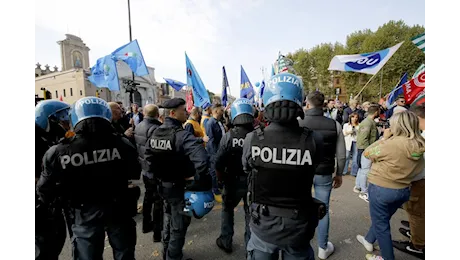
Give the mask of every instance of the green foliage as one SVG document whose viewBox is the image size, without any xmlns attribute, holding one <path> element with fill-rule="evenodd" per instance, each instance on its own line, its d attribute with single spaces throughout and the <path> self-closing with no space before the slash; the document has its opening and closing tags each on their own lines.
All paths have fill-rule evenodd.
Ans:
<svg viewBox="0 0 460 260">
<path fill-rule="evenodd" d="M 323 92 L 327 95 L 333 94 L 335 90 L 331 88 L 331 72 L 327 70 L 331 60 L 335 55 L 348 54 L 354 54 L 378 51 L 393 46 L 402 41 L 406 41 L 385 65 L 381 71 L 374 78 L 362 94 L 363 100 L 378 101 L 380 87 L 381 73 L 383 73 L 382 82 L 382 97 L 390 92 L 397 83 L 402 75 L 408 71 L 409 78 L 425 60 L 424 53 L 415 46 L 410 40 L 413 37 L 426 31 L 423 26 L 417 25 L 410 27 L 401 20 L 399 21 L 391 21 L 381 26 L 374 32 L 369 29 L 362 30 L 354 32 L 348 35 L 345 46 L 340 43 L 321 43 L 308 50 L 302 48 L 294 52 L 286 55 L 294 61 L 294 68 L 303 79 L 304 87 L 307 92 L 312 91 L 318 87 Z M 372 75 L 368 75 L 360 73 L 347 72 L 341 73 L 348 95 L 352 94 L 356 95 Z"/>
</svg>

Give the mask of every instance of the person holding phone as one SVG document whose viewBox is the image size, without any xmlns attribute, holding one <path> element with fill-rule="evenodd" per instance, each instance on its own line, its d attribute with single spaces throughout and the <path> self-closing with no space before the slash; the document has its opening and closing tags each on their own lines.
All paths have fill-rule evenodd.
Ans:
<svg viewBox="0 0 460 260">
<path fill-rule="evenodd" d="M 344 139 L 345 137 L 346 155 L 345 167 L 342 175 L 346 175 L 348 172 L 350 157 L 352 160 L 351 171 L 351 175 L 356 177 L 359 168 L 358 165 L 358 152 L 356 142 L 357 138 L 357 134 L 359 127 L 359 115 L 354 111 L 349 117 L 348 122 L 344 125 L 343 129 Z"/>
</svg>

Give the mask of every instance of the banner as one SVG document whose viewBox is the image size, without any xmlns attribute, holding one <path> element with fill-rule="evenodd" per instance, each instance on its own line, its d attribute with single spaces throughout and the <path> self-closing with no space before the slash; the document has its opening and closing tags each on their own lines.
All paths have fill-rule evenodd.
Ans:
<svg viewBox="0 0 460 260">
<path fill-rule="evenodd" d="M 400 80 L 395 88 L 389 93 L 387 98 L 386 103 L 387 108 L 390 108 L 396 100 L 398 96 L 403 95 L 404 93 L 402 86 L 404 84 L 407 82 L 407 73 L 405 73 Z"/>
<path fill-rule="evenodd" d="M 101 88 L 103 87 L 107 88 L 112 91 L 120 91 L 120 89 L 117 69 L 116 66 L 116 62 L 112 59 L 110 55 L 106 56 L 98 59 L 95 66 L 91 67 L 91 74 L 87 79 L 97 87 Z"/>
<path fill-rule="evenodd" d="M 417 98 L 420 94 L 424 93 L 425 87 L 425 72 L 423 72 L 420 74 L 415 78 L 408 82 L 403 85 L 404 93 L 406 104 L 410 105 L 413 101 L 417 99 Z"/>
<path fill-rule="evenodd" d="M 425 71 L 425 64 L 422 64 L 416 71 L 412 77 L 413 78 L 417 77 L 419 74 Z"/>
<path fill-rule="evenodd" d="M 173 88 L 177 91 L 180 91 L 182 88 L 183 87 L 187 85 L 183 83 L 172 79 L 166 78 L 163 79 Z"/>
<path fill-rule="evenodd" d="M 247 75 L 242 66 L 241 67 L 241 74 L 240 93 L 240 98 L 246 98 L 254 102 L 254 89 Z"/>
<path fill-rule="evenodd" d="M 362 54 L 346 55 L 340 55 L 334 56 L 330 63 L 328 70 L 342 71 L 349 72 L 355 72 L 368 74 L 375 75 L 386 63 L 392 56 L 400 47 L 403 43 L 402 41 L 396 45 L 386 49 L 375 52 Z"/>
</svg>

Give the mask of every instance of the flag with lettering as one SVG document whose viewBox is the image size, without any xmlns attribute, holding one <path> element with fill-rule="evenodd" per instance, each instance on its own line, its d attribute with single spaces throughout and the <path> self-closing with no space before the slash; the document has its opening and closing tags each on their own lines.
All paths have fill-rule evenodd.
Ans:
<svg viewBox="0 0 460 260">
<path fill-rule="evenodd" d="M 374 52 L 361 54 L 345 55 L 338 55 L 334 56 L 330 63 L 328 70 L 363 73 L 368 74 L 375 75 L 386 63 L 392 56 L 400 47 L 403 43 L 402 41 L 394 46 L 386 49 Z"/>
<path fill-rule="evenodd" d="M 204 85 L 197 71 L 189 58 L 185 52 L 186 64 L 187 85 L 193 88 L 192 89 L 194 104 L 196 107 L 200 107 L 204 108 L 206 104 L 211 104 L 209 96 L 207 90 Z"/>
<path fill-rule="evenodd" d="M 106 56 L 98 59 L 95 66 L 91 67 L 91 75 L 87 79 L 97 87 L 101 88 L 105 87 L 112 91 L 120 91 L 120 89 L 117 69 L 116 66 L 116 62 L 112 58 L 110 54 Z"/>
<path fill-rule="evenodd" d="M 406 103 L 410 105 L 413 101 L 417 99 L 419 95 L 425 91 L 425 72 L 423 72 L 420 74 L 415 78 L 408 82 L 403 85 L 404 94 Z"/>
<path fill-rule="evenodd" d="M 242 66 L 241 67 L 241 74 L 240 93 L 240 98 L 246 98 L 254 102 L 254 89 L 247 75 Z"/>
<path fill-rule="evenodd" d="M 115 50 L 112 54 L 113 59 L 117 61 L 119 60 L 124 61 L 137 76 L 143 76 L 149 74 L 148 70 L 138 43 L 136 39 L 134 41 L 122 46 Z"/>
<path fill-rule="evenodd" d="M 226 73 L 225 66 L 223 66 L 222 69 L 223 74 L 222 85 L 222 104 L 225 108 L 227 105 L 228 100 L 227 93 L 227 89 L 229 86 L 228 79 Z"/>
<path fill-rule="evenodd" d="M 421 34 L 416 36 L 411 39 L 412 43 L 416 45 L 417 47 L 418 48 L 424 52 L 425 52 L 425 33 L 423 33 Z"/>
</svg>

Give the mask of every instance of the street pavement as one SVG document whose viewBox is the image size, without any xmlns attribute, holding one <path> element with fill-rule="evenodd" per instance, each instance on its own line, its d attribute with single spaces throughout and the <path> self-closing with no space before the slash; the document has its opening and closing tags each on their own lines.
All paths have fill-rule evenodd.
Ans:
<svg viewBox="0 0 460 260">
<path fill-rule="evenodd" d="M 364 248 L 356 239 L 357 234 L 365 235 L 370 226 L 370 220 L 368 203 L 362 200 L 352 191 L 355 178 L 349 175 L 345 177 L 341 188 L 333 190 L 331 197 L 329 241 L 335 245 L 335 252 L 327 259 L 334 260 L 345 260 L 364 259 L 367 252 Z M 213 210 L 201 220 L 193 219 L 187 233 L 184 249 L 184 259 L 191 258 L 195 260 L 210 260 L 245 259 L 244 236 L 244 215 L 241 204 L 235 210 L 235 231 L 233 253 L 229 255 L 222 251 L 216 246 L 215 241 L 220 233 L 220 215 L 222 206 L 218 203 Z M 153 233 L 145 234 L 141 233 L 141 215 L 137 215 L 135 219 L 137 224 L 136 260 L 162 259 L 162 243 L 153 243 Z M 406 212 L 400 209 L 392 218 L 391 225 L 393 239 L 400 240 L 406 239 L 399 232 L 400 220 L 407 220 Z M 71 247 L 68 237 L 59 260 L 71 260 Z M 395 258 L 401 260 L 413 260 L 418 259 L 395 249 Z M 105 244 L 104 259 L 113 259 L 111 248 L 106 238 Z M 315 259 L 319 259 L 317 255 L 316 237 L 310 242 L 315 252 Z"/>
</svg>

